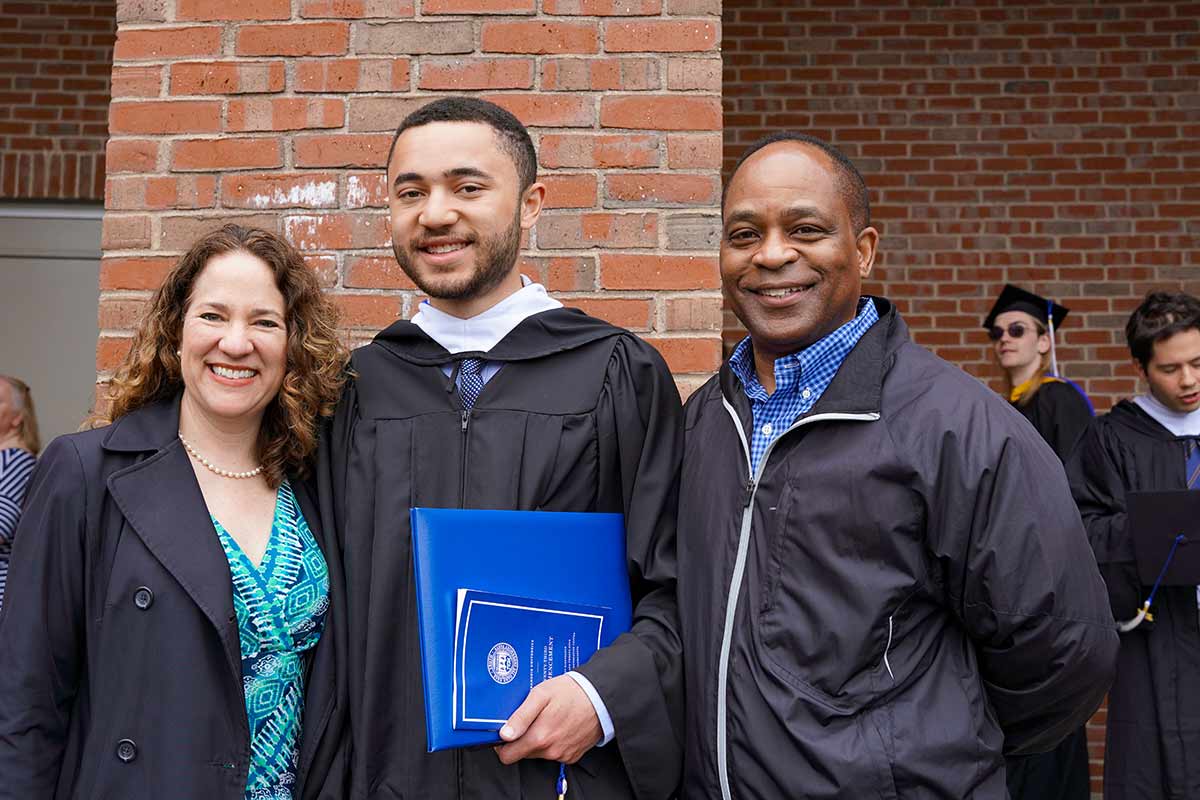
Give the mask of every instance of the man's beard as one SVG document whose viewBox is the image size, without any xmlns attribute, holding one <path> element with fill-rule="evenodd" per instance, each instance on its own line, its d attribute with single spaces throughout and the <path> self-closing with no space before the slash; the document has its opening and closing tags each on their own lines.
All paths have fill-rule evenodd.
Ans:
<svg viewBox="0 0 1200 800">
<path fill-rule="evenodd" d="M 458 283 L 446 283 L 438 281 L 434 276 L 424 276 L 420 274 L 409 257 L 407 249 L 401 247 L 393 237 L 393 252 L 399 266 L 421 291 L 430 297 L 443 300 L 468 300 L 485 295 L 501 283 L 514 267 L 520 252 L 521 229 L 519 213 L 507 230 L 489 238 L 476 240 L 476 265 L 472 273 Z M 426 237 L 431 238 L 442 234 L 436 231 L 429 231 Z"/>
</svg>

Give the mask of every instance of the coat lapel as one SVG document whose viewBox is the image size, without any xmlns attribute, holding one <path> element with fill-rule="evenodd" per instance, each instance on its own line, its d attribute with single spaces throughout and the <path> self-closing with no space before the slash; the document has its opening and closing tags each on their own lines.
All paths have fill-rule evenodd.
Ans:
<svg viewBox="0 0 1200 800">
<path fill-rule="evenodd" d="M 188 457 L 177 437 L 178 402 L 172 407 L 152 406 L 132 413 L 119 422 L 104 444 L 108 449 L 153 451 L 149 457 L 111 475 L 108 481 L 109 491 L 129 524 L 153 555 L 173 576 L 214 626 L 223 645 L 231 668 L 241 681 L 240 648 L 232 597 L 232 581 L 227 559 L 209 515 Z"/>
</svg>

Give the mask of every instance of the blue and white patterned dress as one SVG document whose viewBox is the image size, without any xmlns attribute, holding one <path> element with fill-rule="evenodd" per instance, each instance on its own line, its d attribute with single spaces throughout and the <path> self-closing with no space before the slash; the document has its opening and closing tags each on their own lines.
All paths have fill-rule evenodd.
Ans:
<svg viewBox="0 0 1200 800">
<path fill-rule="evenodd" d="M 278 490 L 271 536 L 261 564 L 256 566 L 216 518 L 212 519 L 230 564 L 242 662 L 243 686 L 251 737 L 251 755 L 245 796 L 247 800 L 292 800 L 298 765 L 298 745 L 304 702 L 305 651 L 315 646 L 322 632 L 329 601 L 328 566 L 305 520 L 290 486 L 285 481 Z"/>
<path fill-rule="evenodd" d="M 21 506 L 36 460 L 32 454 L 21 448 L 0 449 L 0 605 L 3 600 L 13 540 L 21 514 Z"/>
</svg>

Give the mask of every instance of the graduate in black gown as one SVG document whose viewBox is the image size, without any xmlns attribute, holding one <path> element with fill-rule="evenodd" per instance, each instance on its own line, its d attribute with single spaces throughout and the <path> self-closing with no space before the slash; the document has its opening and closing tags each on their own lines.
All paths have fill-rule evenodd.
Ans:
<svg viewBox="0 0 1200 800">
<path fill-rule="evenodd" d="M 1064 462 L 1093 418 L 1091 403 L 1076 385 L 1056 375 L 1053 334 L 1068 314 L 1068 309 L 1010 284 L 1005 287 L 983 324 L 994 344 L 994 355 L 1005 376 L 1006 396 L 1016 409 L 1031 422 L 1059 457 Z M 1082 726 L 1049 753 L 1008 759 L 1008 789 L 1013 800 L 1088 800 L 1090 793 L 1086 729 Z"/>
</svg>

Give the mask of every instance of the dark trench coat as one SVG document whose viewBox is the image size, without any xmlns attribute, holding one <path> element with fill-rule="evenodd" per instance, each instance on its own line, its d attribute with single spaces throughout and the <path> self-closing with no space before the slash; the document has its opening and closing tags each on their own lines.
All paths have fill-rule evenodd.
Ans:
<svg viewBox="0 0 1200 800">
<path fill-rule="evenodd" d="M 178 438 L 178 399 L 135 410 L 108 427 L 59 437 L 46 449 L 32 480 L 13 555 L 7 595 L 0 618 L 0 797 L 4 800 L 162 800 L 243 800 L 250 755 L 238 636 L 228 562 L 212 524 L 187 455 Z M 302 483 L 292 482 L 303 512 L 329 563 L 331 602 L 322 639 L 310 655 L 296 798 L 340 798 L 340 721 L 344 703 L 337 679 L 345 603 L 337 550 L 326 546 L 311 498 Z"/>
</svg>

